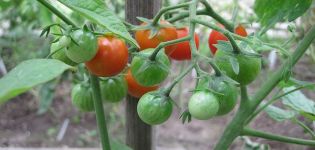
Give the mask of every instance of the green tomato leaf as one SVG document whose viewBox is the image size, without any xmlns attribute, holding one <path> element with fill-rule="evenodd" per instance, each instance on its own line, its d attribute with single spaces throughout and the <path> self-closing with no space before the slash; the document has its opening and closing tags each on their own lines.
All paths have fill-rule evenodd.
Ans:
<svg viewBox="0 0 315 150">
<path fill-rule="evenodd" d="M 229 58 L 230 63 L 235 74 L 238 75 L 239 73 L 239 65 L 238 61 L 235 57 L 231 56 Z"/>
<path fill-rule="evenodd" d="M 35 86 L 46 82 L 49 81 L 63 73 L 64 71 L 72 68 L 72 67 L 58 60 L 50 59 L 32 59 L 23 62 L 17 66 L 2 78 L 0 80 L 0 104 L 6 102 L 7 100 L 27 91 L 28 90 Z"/>
<path fill-rule="evenodd" d="M 233 48 L 230 42 L 228 41 L 224 41 L 220 40 L 219 39 L 218 44 L 214 44 L 215 47 L 219 50 L 223 50 L 227 52 L 233 52 Z"/>
<path fill-rule="evenodd" d="M 261 24 L 265 27 L 264 30 L 265 31 L 272 27 L 278 22 L 286 20 L 290 21 L 294 20 L 300 16 L 311 6 L 312 0 L 256 0 L 254 6 L 254 10 L 259 19 Z"/>
<path fill-rule="evenodd" d="M 293 78 L 294 77 L 290 77 L 287 81 L 283 80 L 278 84 L 278 87 L 283 88 L 287 87 L 296 86 L 305 88 L 310 89 L 314 89 L 315 87 L 315 83 L 305 81 L 301 81 Z"/>
<path fill-rule="evenodd" d="M 131 36 L 122 21 L 111 11 L 107 8 L 104 6 L 106 6 L 104 2 L 100 0 L 57 0 L 68 7 L 74 11 L 85 17 L 91 21 L 105 28 L 111 32 L 126 40 L 133 45 L 137 47 L 139 47 L 137 43 Z"/>
<path fill-rule="evenodd" d="M 287 106 L 301 113 L 301 115 L 305 114 L 306 113 L 313 115 L 315 115 L 315 102 L 309 99 L 300 91 L 296 91 L 291 93 L 287 95 L 285 95 L 282 99 L 282 103 Z M 293 87 L 284 88 L 283 91 L 286 92 L 287 92 L 296 88 L 297 87 L 291 86 Z"/>
<path fill-rule="evenodd" d="M 271 105 L 267 106 L 264 110 L 268 115 L 270 117 L 276 121 L 280 122 L 283 121 L 290 119 L 294 117 L 295 117 L 295 113 L 293 111 L 281 109 L 281 108 Z"/>
</svg>

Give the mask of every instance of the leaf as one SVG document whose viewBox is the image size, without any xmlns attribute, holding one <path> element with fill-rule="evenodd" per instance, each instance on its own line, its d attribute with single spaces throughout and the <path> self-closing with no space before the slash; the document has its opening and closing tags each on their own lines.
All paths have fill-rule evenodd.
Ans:
<svg viewBox="0 0 315 150">
<path fill-rule="evenodd" d="M 38 114 L 42 114 L 46 112 L 50 106 L 53 100 L 54 96 L 55 89 L 57 85 L 58 81 L 59 80 L 52 80 L 52 81 L 45 83 L 41 86 L 39 93 L 39 109 L 37 113 Z"/>
<path fill-rule="evenodd" d="M 57 0 L 68 7 L 74 11 L 85 17 L 91 21 L 105 28 L 111 32 L 128 41 L 133 45 L 137 47 L 139 47 L 137 43 L 131 36 L 122 21 L 111 11 L 107 8 L 106 7 L 104 2 L 100 0 Z"/>
<path fill-rule="evenodd" d="M 296 91 L 287 95 L 282 98 L 282 103 L 287 106 L 288 106 L 293 109 L 301 113 L 307 113 L 313 115 L 315 115 L 315 102 L 309 99 L 300 91 Z M 287 92 L 296 88 L 297 87 L 291 86 L 293 87 L 284 88 L 283 91 L 286 92 Z"/>
<path fill-rule="evenodd" d="M 231 56 L 229 58 L 230 63 L 235 74 L 238 75 L 239 73 L 239 65 L 238 61 L 235 57 Z"/>
<path fill-rule="evenodd" d="M 182 112 L 181 116 L 180 114 L 180 119 L 182 119 L 182 124 L 185 124 L 186 122 L 189 123 L 191 122 L 191 117 L 192 119 L 190 112 L 188 110 L 184 110 L 186 111 Z"/>
<path fill-rule="evenodd" d="M 224 41 L 220 40 L 219 39 L 218 44 L 214 44 L 215 47 L 219 50 L 223 50 L 227 52 L 233 52 L 233 48 L 230 42 L 228 41 Z"/>
<path fill-rule="evenodd" d="M 285 110 L 282 109 L 278 107 L 271 105 L 270 105 L 268 106 L 263 110 L 268 114 L 269 118 L 270 117 L 276 121 L 280 122 L 283 121 L 290 119 L 294 117 L 295 117 L 295 113 L 293 111 Z"/>
<path fill-rule="evenodd" d="M 133 150 L 125 144 L 117 140 L 112 140 L 111 138 L 110 142 L 111 146 L 110 144 L 112 150 Z"/>
<path fill-rule="evenodd" d="M 9 99 L 14 97 L 20 94 L 25 92 L 35 86 L 46 82 L 49 81 L 63 73 L 66 70 L 72 68 L 72 67 L 58 60 L 50 59 L 32 59 L 23 62 L 18 65 L 2 78 L 0 80 L 0 104 L 3 103 Z"/>
<path fill-rule="evenodd" d="M 259 19 L 261 24 L 265 27 L 264 31 L 266 31 L 273 26 L 278 22 L 286 20 L 290 21 L 294 20 L 300 16 L 311 6 L 312 0 L 256 0 L 254 6 L 254 10 Z"/>
<path fill-rule="evenodd" d="M 294 86 L 304 87 L 310 89 L 314 89 L 315 87 L 315 83 L 305 81 L 301 81 L 293 78 L 294 77 L 290 77 L 289 80 L 285 81 L 286 80 L 282 80 L 278 85 L 278 87 L 282 88 Z"/>
</svg>

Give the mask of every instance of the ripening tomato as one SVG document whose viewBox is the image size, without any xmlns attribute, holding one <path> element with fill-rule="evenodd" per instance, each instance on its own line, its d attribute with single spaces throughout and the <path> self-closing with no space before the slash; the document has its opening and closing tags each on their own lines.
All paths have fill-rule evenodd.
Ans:
<svg viewBox="0 0 315 150">
<path fill-rule="evenodd" d="M 217 97 L 211 92 L 204 90 L 202 91 L 198 91 L 193 94 L 190 99 L 188 104 L 188 108 L 191 115 L 195 118 L 201 120 L 206 120 L 211 118 L 216 115 L 219 109 L 219 103 Z"/>
<path fill-rule="evenodd" d="M 212 30 L 209 36 L 208 42 L 210 50 L 211 50 L 212 54 L 215 54 L 217 50 L 216 46 L 214 45 L 218 43 L 218 41 L 222 40 L 220 41 L 228 41 L 228 38 L 221 33 L 215 30 Z M 246 30 L 242 25 L 238 25 L 235 29 L 234 32 L 239 35 L 245 37 L 247 36 L 247 34 Z M 223 24 L 222 26 L 221 24 L 220 27 L 224 28 Z"/>
<path fill-rule="evenodd" d="M 81 84 L 76 84 L 72 89 L 71 93 L 71 97 L 73 105 L 75 105 L 79 110 L 84 111 L 93 111 L 94 109 L 94 104 L 92 94 L 92 89 L 88 85 L 80 83 Z"/>
<path fill-rule="evenodd" d="M 106 36 L 102 37 L 98 37 L 98 50 L 96 55 L 95 56 L 92 60 L 86 62 L 85 64 L 88 70 L 93 74 L 98 76 L 107 77 L 116 75 L 120 73 L 126 66 L 128 62 L 128 49 L 124 41 L 113 36 Z"/>
<path fill-rule="evenodd" d="M 176 28 L 174 27 L 160 27 L 156 35 L 154 37 L 150 38 L 151 30 L 137 30 L 135 33 L 135 38 L 140 47 L 140 50 L 144 50 L 148 48 L 154 48 L 156 47 L 162 42 L 173 40 L 177 39 L 177 35 Z M 165 47 L 165 50 L 174 50 L 176 47 L 176 45 L 172 45 Z M 160 24 L 165 25 L 170 25 L 170 23 L 166 21 L 161 21 Z M 140 25 L 144 25 L 147 23 L 143 23 Z"/>
<path fill-rule="evenodd" d="M 165 49 L 165 53 L 171 58 L 175 60 L 190 60 L 191 58 L 191 51 L 189 43 L 189 41 L 184 41 L 186 42 L 183 42 L 176 44 L 176 48 L 173 50 Z M 177 37 L 178 39 L 181 38 L 188 36 L 189 32 L 189 30 L 186 26 L 186 28 L 183 28 L 177 29 Z M 194 37 L 197 49 L 199 48 L 199 38 L 197 34 L 195 32 Z"/>
<path fill-rule="evenodd" d="M 218 50 L 215 56 L 215 61 L 219 68 L 228 76 L 242 85 L 246 85 L 250 83 L 256 78 L 259 73 L 261 69 L 261 59 L 260 57 L 256 57 L 250 56 L 243 54 L 238 54 L 234 56 L 237 60 L 239 64 L 239 73 L 237 74 L 234 72 L 231 64 L 229 60 L 230 56 L 225 50 Z"/>
<path fill-rule="evenodd" d="M 128 94 L 129 94 L 134 97 L 139 98 L 143 95 L 148 92 L 153 91 L 158 89 L 158 86 L 143 86 L 138 83 L 137 82 L 132 75 L 131 71 L 129 68 L 128 71 L 126 75 L 125 76 L 126 82 L 127 80 L 128 90 Z"/>
<path fill-rule="evenodd" d="M 172 101 L 170 97 L 167 97 L 158 93 L 159 92 L 151 92 L 147 93 L 141 97 L 137 105 L 137 111 L 139 116 L 142 121 L 150 125 L 155 125 L 160 124 L 164 122 L 171 116 L 172 112 L 172 105 L 171 101 Z"/>
<path fill-rule="evenodd" d="M 87 31 L 81 29 L 77 30 L 76 30 L 70 34 L 75 43 L 71 41 L 66 50 L 66 55 L 73 61 L 77 63 L 82 63 L 90 60 L 94 57 L 97 52 L 97 40 L 94 34 L 88 31 Z M 60 43 L 66 44 L 68 43 L 65 37 L 64 39 L 65 39 L 64 41 L 62 37 Z"/>
</svg>

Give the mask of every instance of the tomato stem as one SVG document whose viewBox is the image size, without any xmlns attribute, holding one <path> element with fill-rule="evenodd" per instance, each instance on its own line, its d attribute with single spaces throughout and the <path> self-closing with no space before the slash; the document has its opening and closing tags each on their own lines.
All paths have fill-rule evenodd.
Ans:
<svg viewBox="0 0 315 150">
<path fill-rule="evenodd" d="M 213 59 L 208 57 L 201 54 L 198 54 L 199 58 L 206 60 L 211 66 L 214 70 L 215 71 L 215 75 L 217 76 L 221 76 L 222 74 L 221 70 L 219 68 L 215 63 Z"/>
<path fill-rule="evenodd" d="M 278 135 L 273 134 L 260 131 L 252 129 L 246 127 L 242 130 L 241 135 L 242 135 L 258 137 L 266 139 L 288 143 L 290 143 L 302 145 L 306 145 L 315 146 L 315 141 L 313 140 L 306 140 L 297 138 L 289 137 Z"/>
<path fill-rule="evenodd" d="M 233 38 L 229 32 L 224 32 L 223 34 L 228 38 L 233 48 L 233 52 L 236 54 L 240 54 L 241 52 L 241 50 L 234 39 Z"/>
<path fill-rule="evenodd" d="M 151 61 L 155 61 L 156 56 L 160 50 L 167 46 L 175 44 L 182 42 L 187 41 L 191 39 L 191 36 L 187 36 L 185 37 L 169 41 L 163 42 L 162 42 L 158 45 L 150 56 L 149 58 Z"/>
<path fill-rule="evenodd" d="M 191 2 L 185 2 L 187 3 L 183 3 L 173 6 L 165 7 L 159 10 L 159 11 L 155 17 L 153 19 L 152 26 L 156 26 L 158 23 L 161 17 L 165 12 L 176 9 L 184 7 L 188 7 L 190 3 Z"/>
<path fill-rule="evenodd" d="M 165 90 L 165 95 L 168 96 L 169 96 L 172 90 L 178 82 L 182 80 L 195 66 L 196 63 L 193 63 L 191 64 L 182 72 L 176 77 L 173 81 Z"/>
<path fill-rule="evenodd" d="M 209 16 L 210 16 L 219 22 L 220 24 L 225 25 L 223 26 L 231 32 L 234 32 L 234 28 L 233 24 L 230 23 L 219 15 L 214 11 L 209 3 L 205 0 L 201 0 L 200 2 L 205 6 Z"/>
<path fill-rule="evenodd" d="M 106 125 L 106 120 L 104 115 L 104 111 L 102 101 L 100 90 L 100 87 L 98 77 L 91 74 L 90 75 L 90 80 L 92 88 L 92 92 L 93 96 L 94 106 L 96 114 L 96 119 L 98 126 L 100 136 L 103 150 L 111 150 L 110 145 L 108 133 Z"/>
<path fill-rule="evenodd" d="M 178 15 L 174 17 L 167 19 L 168 22 L 173 23 L 175 22 L 186 18 L 189 17 L 189 13 L 188 11 L 186 12 L 182 12 Z M 207 15 L 208 13 L 206 9 L 200 9 L 202 10 L 197 10 L 196 14 L 199 15 Z"/>
</svg>

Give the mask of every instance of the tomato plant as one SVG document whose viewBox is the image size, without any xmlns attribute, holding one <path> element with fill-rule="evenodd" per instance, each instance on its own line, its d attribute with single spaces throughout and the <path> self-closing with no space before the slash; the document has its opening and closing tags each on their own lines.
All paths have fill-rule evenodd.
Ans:
<svg viewBox="0 0 315 150">
<path fill-rule="evenodd" d="M 133 76 L 129 68 L 125 76 L 125 78 L 127 82 L 128 88 L 128 94 L 129 94 L 134 97 L 139 98 L 143 95 L 148 92 L 153 91 L 158 89 L 158 88 L 157 84 L 156 86 L 143 86 L 138 83 Z"/>
<path fill-rule="evenodd" d="M 149 58 L 153 52 L 153 49 L 147 49 L 149 50 L 142 51 L 136 56 L 133 59 L 131 63 L 131 71 L 133 75 L 133 76 L 138 83 L 144 86 L 153 86 L 159 84 L 163 81 L 165 80 L 169 73 L 170 63 L 170 62 L 166 54 L 162 51 L 159 52 L 156 57 L 155 61 L 150 60 L 150 58 Z"/>
<path fill-rule="evenodd" d="M 185 42 L 183 42 L 176 44 L 176 48 L 172 50 L 173 49 L 165 49 L 165 53 L 171 58 L 175 60 L 190 60 L 191 58 L 191 51 L 188 40 L 187 42 L 186 40 Z M 188 36 L 188 34 L 189 32 L 187 27 L 183 28 L 177 29 L 177 38 L 182 38 Z M 198 50 L 199 44 L 199 38 L 197 34 L 195 32 L 194 37 L 197 48 Z"/>
<path fill-rule="evenodd" d="M 85 84 L 87 83 L 83 83 L 81 84 L 76 84 L 72 89 L 71 93 L 71 97 L 73 105 L 75 105 L 79 110 L 84 111 L 93 111 L 94 109 L 94 105 L 92 95 L 92 88 Z"/>
<path fill-rule="evenodd" d="M 116 77 L 110 77 L 102 79 L 101 78 L 100 84 L 101 92 L 103 100 L 110 102 L 118 102 L 122 100 L 127 94 L 127 83 L 123 76 L 118 76 Z"/>
<path fill-rule="evenodd" d="M 77 63 L 82 63 L 91 60 L 95 55 L 97 51 L 97 40 L 94 34 L 90 32 L 85 30 L 80 29 L 72 32 L 70 35 L 73 41 L 68 46 L 66 50 L 66 55 L 73 61 Z"/>
<path fill-rule="evenodd" d="M 218 41 L 222 40 L 220 41 L 228 41 L 228 38 L 218 31 L 214 30 L 212 30 L 209 36 L 208 41 L 209 47 L 212 53 L 212 54 L 216 54 L 217 49 L 214 45 L 218 43 Z M 239 35 L 245 37 L 247 36 L 247 32 L 245 28 L 241 25 L 239 25 L 235 28 L 234 32 Z M 221 24 L 220 27 L 223 27 Z"/>
<path fill-rule="evenodd" d="M 144 50 L 150 48 L 154 48 L 156 47 L 162 42 L 173 40 L 177 38 L 177 34 L 176 29 L 175 27 L 170 26 L 170 23 L 166 21 L 161 21 L 160 24 L 166 26 L 164 25 L 169 25 L 165 27 L 159 27 L 158 29 L 154 29 L 154 30 L 158 30 L 156 34 L 152 37 L 150 37 L 151 35 L 152 30 L 137 30 L 135 33 L 135 38 L 138 43 L 140 47 L 140 50 Z M 171 51 L 175 49 L 176 47 L 176 45 L 173 45 L 165 47 L 166 50 Z M 142 26 L 144 26 L 148 23 L 142 23 Z"/>
<path fill-rule="evenodd" d="M 67 64 L 73 66 L 78 64 L 74 62 L 69 58 L 67 57 L 65 52 L 66 50 L 66 48 L 64 48 L 60 47 L 60 46 L 59 42 L 55 42 L 57 43 L 52 43 L 50 47 L 50 53 L 52 53 L 51 57 L 54 59 L 60 60 L 61 61 Z"/>
<path fill-rule="evenodd" d="M 142 96 L 139 101 L 137 106 L 137 110 L 138 114 L 142 121 L 143 121 L 148 124 L 153 125 L 155 125 L 160 124 L 164 122 L 171 116 L 172 110 L 172 103 L 169 101 L 173 101 L 170 98 L 159 94 L 160 93 L 154 92 L 149 92 Z"/>
<path fill-rule="evenodd" d="M 106 77 L 113 76 L 118 74 L 126 67 L 128 60 L 128 51 L 127 47 L 124 42 L 120 39 L 113 36 L 105 36 L 103 37 L 99 37 L 98 40 L 98 49 L 96 54 L 94 58 L 89 61 L 85 63 L 88 70 L 93 74 L 99 76 Z"/>
</svg>

